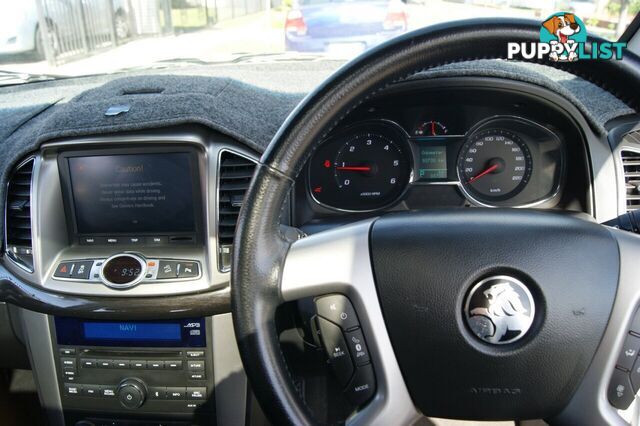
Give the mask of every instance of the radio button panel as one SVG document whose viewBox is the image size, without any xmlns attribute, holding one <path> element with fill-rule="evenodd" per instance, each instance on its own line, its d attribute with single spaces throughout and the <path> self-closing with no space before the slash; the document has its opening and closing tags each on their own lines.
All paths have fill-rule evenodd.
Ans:
<svg viewBox="0 0 640 426">
<path fill-rule="evenodd" d="M 146 412 L 194 412 L 210 402 L 209 393 L 212 388 L 212 380 L 206 380 L 209 374 L 213 375 L 210 364 L 212 355 L 206 350 L 191 350 L 167 348 L 140 349 L 130 350 L 110 348 L 79 348 L 72 348 L 76 354 L 70 355 L 59 350 L 58 363 L 62 375 L 64 404 L 69 407 L 91 409 L 98 407 L 106 411 L 128 410 Z M 100 358 L 99 355 L 110 351 L 123 357 Z M 154 359 L 149 355 L 157 354 L 163 359 Z M 132 351 L 127 357 L 126 351 Z M 146 359 L 135 359 L 142 356 Z M 129 386 L 133 380 L 135 385 Z"/>
</svg>

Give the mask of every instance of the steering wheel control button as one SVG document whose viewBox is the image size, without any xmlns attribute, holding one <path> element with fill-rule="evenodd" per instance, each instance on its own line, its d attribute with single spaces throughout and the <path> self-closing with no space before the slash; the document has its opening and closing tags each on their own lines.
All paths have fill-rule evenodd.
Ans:
<svg viewBox="0 0 640 426">
<path fill-rule="evenodd" d="M 531 327 L 535 314 L 535 305 L 533 297 L 527 286 L 518 279 L 504 275 L 490 277 L 482 280 L 473 286 L 467 297 L 464 309 L 466 322 L 475 336 L 487 343 L 499 345 L 515 342 L 524 337 Z"/>
<path fill-rule="evenodd" d="M 635 361 L 638 356 L 638 352 L 640 349 L 640 338 L 634 336 L 629 334 L 626 337 L 622 348 L 619 354 L 617 363 L 617 367 L 626 370 L 631 370 L 633 365 Z"/>
<path fill-rule="evenodd" d="M 346 340 L 350 350 L 352 358 L 357 366 L 361 366 L 369 363 L 370 359 L 369 352 L 366 345 L 363 334 L 361 329 L 357 329 L 350 332 L 345 333 Z"/>
<path fill-rule="evenodd" d="M 636 393 L 640 390 L 640 358 L 636 358 L 631 371 L 630 374 L 630 378 L 633 389 Z"/>
<path fill-rule="evenodd" d="M 338 325 L 344 330 L 348 330 L 354 328 L 359 327 L 359 323 L 355 311 L 348 298 L 342 295 L 330 295 L 317 298 L 315 301 L 316 309 L 318 315 Z"/>
<path fill-rule="evenodd" d="M 360 367 L 358 367 L 353 378 L 350 382 L 345 391 L 348 398 L 353 404 L 359 406 L 367 402 L 375 394 L 376 386 L 375 374 L 374 373 L 373 368 L 371 364 Z"/>
<path fill-rule="evenodd" d="M 638 309 L 635 314 L 632 320 L 632 321 L 630 328 L 630 332 L 632 333 L 640 336 L 640 309 Z"/>
<path fill-rule="evenodd" d="M 352 376 L 354 371 L 354 366 L 349 353 L 348 346 L 339 327 L 331 322 L 321 317 L 317 317 L 318 325 L 322 338 L 323 345 L 332 367 L 340 384 L 344 386 L 348 383 Z"/>
<path fill-rule="evenodd" d="M 634 399 L 634 394 L 628 374 L 622 370 L 614 369 L 608 390 L 608 398 L 611 405 L 619 409 L 623 410 L 627 409 Z"/>
</svg>

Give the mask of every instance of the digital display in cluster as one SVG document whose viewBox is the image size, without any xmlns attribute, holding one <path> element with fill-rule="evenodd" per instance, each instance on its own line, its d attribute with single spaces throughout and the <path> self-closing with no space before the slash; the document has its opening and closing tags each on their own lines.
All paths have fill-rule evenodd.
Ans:
<svg viewBox="0 0 640 426">
<path fill-rule="evenodd" d="M 442 179 L 446 179 L 448 174 L 447 163 L 447 157 L 446 146 L 421 146 L 419 149 L 419 167 L 418 169 L 419 179 L 431 180 Z"/>
</svg>

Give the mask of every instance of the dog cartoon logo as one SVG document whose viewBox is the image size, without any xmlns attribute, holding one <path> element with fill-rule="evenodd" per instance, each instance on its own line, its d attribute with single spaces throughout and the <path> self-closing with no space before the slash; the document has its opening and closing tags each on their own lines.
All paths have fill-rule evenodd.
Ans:
<svg viewBox="0 0 640 426">
<path fill-rule="evenodd" d="M 523 337 L 532 325 L 535 311 L 532 295 L 524 284 L 514 278 L 506 276 L 500 276 L 481 281 L 471 292 L 466 308 L 466 315 L 469 326 L 476 336 L 488 343 L 495 344 L 502 344 L 516 341 Z"/>
<path fill-rule="evenodd" d="M 582 20 L 574 14 L 570 13 L 561 12 L 552 15 L 542 23 L 540 34 L 540 41 L 543 43 L 548 43 L 551 47 L 549 55 L 549 59 L 556 62 L 573 62 L 579 60 L 578 49 L 578 44 L 586 42 L 586 27 Z"/>
</svg>

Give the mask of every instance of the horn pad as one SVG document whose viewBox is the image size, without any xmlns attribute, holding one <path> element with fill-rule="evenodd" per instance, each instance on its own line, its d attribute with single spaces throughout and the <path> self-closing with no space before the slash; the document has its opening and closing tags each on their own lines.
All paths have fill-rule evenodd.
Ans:
<svg viewBox="0 0 640 426">
<path fill-rule="evenodd" d="M 413 402 L 425 415 L 450 418 L 491 420 L 550 418 L 567 404 L 591 361 L 606 327 L 617 289 L 619 262 L 618 245 L 605 227 L 567 215 L 522 210 L 460 209 L 388 215 L 376 220 L 371 231 L 372 262 L 380 301 L 393 347 Z M 522 284 L 522 289 L 510 279 Z"/>
</svg>

